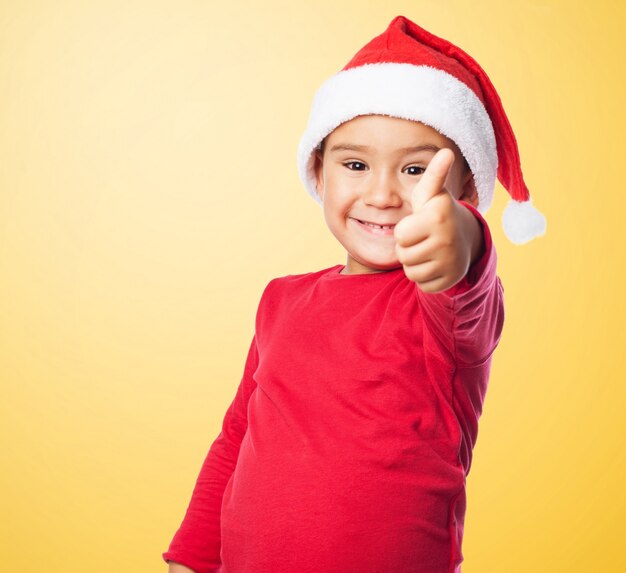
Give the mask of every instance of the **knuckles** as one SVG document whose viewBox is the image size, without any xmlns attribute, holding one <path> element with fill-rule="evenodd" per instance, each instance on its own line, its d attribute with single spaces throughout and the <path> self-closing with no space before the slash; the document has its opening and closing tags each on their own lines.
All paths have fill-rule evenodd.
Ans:
<svg viewBox="0 0 626 573">
<path fill-rule="evenodd" d="M 413 233 L 413 229 L 416 227 L 417 219 L 416 215 L 408 215 L 399 221 L 394 228 L 394 235 L 396 242 L 402 246 L 411 246 L 411 237 Z"/>
<path fill-rule="evenodd" d="M 418 285 L 423 292 L 434 293 L 444 290 L 454 283 L 452 277 L 463 275 L 463 248 L 458 221 L 458 215 L 453 211 L 456 207 L 454 199 L 449 195 L 443 194 L 427 203 L 418 210 L 406 216 L 397 223 L 394 230 L 396 256 L 407 277 Z M 410 248 L 428 239 L 428 249 L 418 251 Z M 429 265 L 425 266 L 421 264 L 428 261 Z M 418 260 L 425 257 L 427 261 Z"/>
</svg>

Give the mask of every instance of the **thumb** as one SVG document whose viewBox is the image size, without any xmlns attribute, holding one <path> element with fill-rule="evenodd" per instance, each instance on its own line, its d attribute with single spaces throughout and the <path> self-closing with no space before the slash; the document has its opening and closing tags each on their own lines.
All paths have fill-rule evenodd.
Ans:
<svg viewBox="0 0 626 573">
<path fill-rule="evenodd" d="M 412 208 L 414 213 L 421 208 L 433 197 L 441 192 L 448 174 L 455 159 L 454 152 L 448 148 L 442 148 L 433 156 L 426 169 L 415 186 L 412 193 L 411 200 Z"/>
</svg>

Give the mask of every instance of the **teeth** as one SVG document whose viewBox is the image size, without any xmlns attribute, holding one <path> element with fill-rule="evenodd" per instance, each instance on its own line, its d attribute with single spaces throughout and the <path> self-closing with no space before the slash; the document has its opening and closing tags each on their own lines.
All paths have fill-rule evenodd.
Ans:
<svg viewBox="0 0 626 573">
<path fill-rule="evenodd" d="M 367 222 L 361 221 L 362 223 L 375 228 L 384 229 L 389 229 L 393 228 L 393 225 L 387 225 L 383 226 L 374 224 Z"/>
</svg>

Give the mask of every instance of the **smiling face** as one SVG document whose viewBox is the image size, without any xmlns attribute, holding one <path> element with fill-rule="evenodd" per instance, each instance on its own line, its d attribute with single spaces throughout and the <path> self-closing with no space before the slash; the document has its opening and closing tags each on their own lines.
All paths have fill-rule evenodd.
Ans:
<svg viewBox="0 0 626 573">
<path fill-rule="evenodd" d="M 431 159 L 440 148 L 447 147 L 454 151 L 455 161 L 445 182 L 445 188 L 455 197 L 477 206 L 478 200 L 472 174 L 455 143 L 430 127 L 415 121 L 380 115 L 363 115 L 343 123 L 325 138 L 322 151 L 317 150 L 315 159 L 316 191 L 322 199 L 325 220 L 332 233 L 347 251 L 348 259 L 343 274 L 356 274 L 382 272 L 402 267 L 396 256 L 393 226 L 412 212 L 411 193 Z"/>
</svg>

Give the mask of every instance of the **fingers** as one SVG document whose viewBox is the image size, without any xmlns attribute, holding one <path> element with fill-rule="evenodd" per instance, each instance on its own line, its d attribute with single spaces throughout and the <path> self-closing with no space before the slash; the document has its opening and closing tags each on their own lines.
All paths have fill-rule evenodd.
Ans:
<svg viewBox="0 0 626 573">
<path fill-rule="evenodd" d="M 412 213 L 399 221 L 394 228 L 394 236 L 397 244 L 403 247 L 408 247 L 424 240 L 429 237 L 431 232 L 430 228 L 427 224 L 428 222 L 421 213 Z"/>
<path fill-rule="evenodd" d="M 403 247 L 397 244 L 395 249 L 398 260 L 404 267 L 419 265 L 437 259 L 435 246 L 433 241 L 426 240 L 419 243 L 406 247 Z"/>
<path fill-rule="evenodd" d="M 430 260 L 420 264 L 404 268 L 404 272 L 409 279 L 416 283 L 421 287 L 426 286 L 432 286 L 436 283 L 432 281 L 440 281 L 445 278 L 442 272 L 440 263 L 434 260 Z"/>
<path fill-rule="evenodd" d="M 412 193 L 411 202 L 414 214 L 428 201 L 444 189 L 444 184 L 455 158 L 454 153 L 450 148 L 442 148 L 433 156 L 426 169 L 415 186 Z"/>
</svg>

